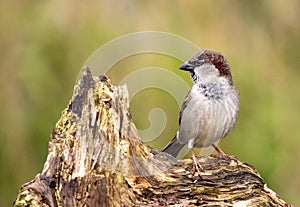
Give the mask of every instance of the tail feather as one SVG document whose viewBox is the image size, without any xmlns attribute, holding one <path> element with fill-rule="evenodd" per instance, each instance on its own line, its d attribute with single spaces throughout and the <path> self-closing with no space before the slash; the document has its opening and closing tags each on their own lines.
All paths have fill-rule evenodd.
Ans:
<svg viewBox="0 0 300 207">
<path fill-rule="evenodd" d="M 178 141 L 176 135 L 162 151 L 163 152 L 167 153 L 175 157 L 177 156 L 180 151 L 184 146 L 185 144 L 178 143 L 180 142 Z"/>
</svg>

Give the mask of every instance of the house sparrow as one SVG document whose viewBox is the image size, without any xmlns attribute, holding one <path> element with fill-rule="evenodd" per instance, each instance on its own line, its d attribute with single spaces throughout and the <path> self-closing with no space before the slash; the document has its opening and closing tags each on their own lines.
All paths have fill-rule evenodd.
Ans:
<svg viewBox="0 0 300 207">
<path fill-rule="evenodd" d="M 193 151 L 194 147 L 199 148 L 213 146 L 221 157 L 234 159 L 232 157 L 227 155 L 219 148 L 215 144 L 218 140 L 226 136 L 232 129 L 236 123 L 239 107 L 239 94 L 233 83 L 231 72 L 227 61 L 221 53 L 206 49 L 199 51 L 180 67 L 181 70 L 189 71 L 194 84 L 192 88 L 187 95 L 181 108 L 179 122 L 179 129 L 176 135 L 170 143 L 162 151 L 170 154 L 175 157 L 186 143 L 189 148 L 195 169 L 200 173 L 203 169 L 200 164 Z"/>
</svg>

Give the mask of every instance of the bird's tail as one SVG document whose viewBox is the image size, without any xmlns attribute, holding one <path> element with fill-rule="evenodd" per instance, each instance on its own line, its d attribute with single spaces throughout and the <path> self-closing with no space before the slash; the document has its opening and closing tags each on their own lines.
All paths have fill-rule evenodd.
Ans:
<svg viewBox="0 0 300 207">
<path fill-rule="evenodd" d="M 180 142 L 177 140 L 177 136 L 175 136 L 162 151 L 163 152 L 167 153 L 175 157 L 177 156 L 180 151 L 184 146 L 185 144 L 178 143 Z"/>
</svg>

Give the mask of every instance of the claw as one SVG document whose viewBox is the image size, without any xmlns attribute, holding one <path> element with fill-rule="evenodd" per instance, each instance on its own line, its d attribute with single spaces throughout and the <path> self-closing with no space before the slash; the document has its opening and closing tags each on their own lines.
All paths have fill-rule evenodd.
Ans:
<svg viewBox="0 0 300 207">
<path fill-rule="evenodd" d="M 193 175 L 194 175 L 196 171 L 197 171 L 200 178 L 201 178 L 201 172 L 204 172 L 204 170 L 199 162 L 199 161 L 195 155 L 192 149 L 190 150 L 191 152 L 191 157 L 193 161 L 193 167 L 194 171 Z"/>
<path fill-rule="evenodd" d="M 214 149 L 218 152 L 218 155 L 220 158 L 234 160 L 232 161 L 238 162 L 236 157 L 234 156 L 228 155 L 225 153 L 218 147 L 214 144 L 211 145 L 215 148 Z"/>
</svg>

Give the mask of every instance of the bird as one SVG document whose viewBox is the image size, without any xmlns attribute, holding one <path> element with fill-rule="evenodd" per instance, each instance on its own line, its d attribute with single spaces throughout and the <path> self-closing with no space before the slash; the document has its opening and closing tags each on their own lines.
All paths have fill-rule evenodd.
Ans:
<svg viewBox="0 0 300 207">
<path fill-rule="evenodd" d="M 174 137 L 170 142 L 162 151 L 176 157 L 181 149 L 186 145 L 187 145 L 190 152 L 194 168 L 199 174 L 204 171 L 197 158 L 194 152 L 193 148 L 202 148 L 212 146 L 222 158 L 226 158 L 235 159 L 235 158 L 224 153 L 216 144 L 216 142 L 227 135 L 233 128 L 237 119 L 239 108 L 239 94 L 233 83 L 231 71 L 229 64 L 225 57 L 219 52 L 208 49 L 202 49 L 197 52 L 187 61 L 182 64 L 179 69 L 190 72 L 191 78 L 194 84 L 186 96 L 181 108 L 179 116 L 179 129 Z"/>
</svg>

